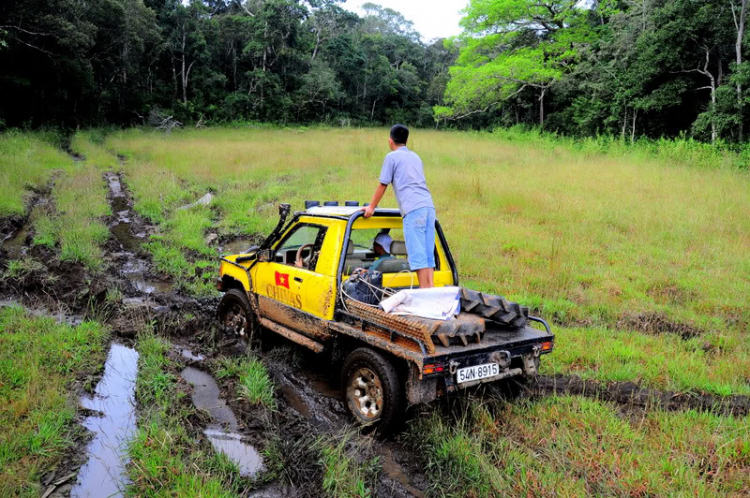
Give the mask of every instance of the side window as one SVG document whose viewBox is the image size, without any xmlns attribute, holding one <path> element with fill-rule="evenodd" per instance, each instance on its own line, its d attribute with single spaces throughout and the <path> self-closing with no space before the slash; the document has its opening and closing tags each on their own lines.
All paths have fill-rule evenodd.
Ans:
<svg viewBox="0 0 750 498">
<path fill-rule="evenodd" d="M 276 261 L 280 263 L 307 269 L 314 270 L 317 263 L 318 257 L 327 229 L 328 228 L 316 225 L 303 224 L 294 228 L 292 232 L 286 237 L 276 251 L 275 256 Z"/>
</svg>

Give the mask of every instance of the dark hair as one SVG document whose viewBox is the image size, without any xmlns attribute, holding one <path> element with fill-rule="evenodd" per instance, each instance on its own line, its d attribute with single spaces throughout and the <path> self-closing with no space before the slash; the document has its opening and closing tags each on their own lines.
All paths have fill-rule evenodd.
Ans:
<svg viewBox="0 0 750 498">
<path fill-rule="evenodd" d="M 390 130 L 390 137 L 395 143 L 400 144 L 406 144 L 409 136 L 409 131 L 407 127 L 401 124 L 395 124 Z"/>
</svg>

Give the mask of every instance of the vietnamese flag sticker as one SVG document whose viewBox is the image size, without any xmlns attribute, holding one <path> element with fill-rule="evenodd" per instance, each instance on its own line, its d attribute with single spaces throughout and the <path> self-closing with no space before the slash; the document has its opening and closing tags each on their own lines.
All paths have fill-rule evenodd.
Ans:
<svg viewBox="0 0 750 498">
<path fill-rule="evenodd" d="M 276 271 L 275 274 L 275 284 L 278 286 L 284 287 L 288 289 L 290 288 L 289 283 L 289 274 L 279 273 L 281 272 Z"/>
</svg>

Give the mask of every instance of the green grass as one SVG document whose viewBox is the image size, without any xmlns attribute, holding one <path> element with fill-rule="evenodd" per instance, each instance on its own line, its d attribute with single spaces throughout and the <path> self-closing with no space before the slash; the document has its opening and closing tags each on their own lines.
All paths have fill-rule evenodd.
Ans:
<svg viewBox="0 0 750 498">
<path fill-rule="evenodd" d="M 82 156 L 86 164 L 94 166 L 101 170 L 108 171 L 116 170 L 120 167 L 117 157 L 106 150 L 101 146 L 104 138 L 104 133 L 96 130 L 91 130 L 86 132 L 80 131 L 73 136 L 70 143 L 70 148 L 73 152 Z"/>
<path fill-rule="evenodd" d="M 646 387 L 665 390 L 706 392 L 722 396 L 733 394 L 750 395 L 750 356 L 744 342 L 736 334 L 726 335 L 718 332 L 685 341 L 674 334 L 650 335 L 597 327 L 589 328 L 561 328 L 556 328 L 556 350 L 551 354 L 542 358 L 542 374 L 573 373 L 583 378 L 603 381 L 638 381 Z"/>
<path fill-rule="evenodd" d="M 46 141 L 44 136 L 40 134 L 13 132 L 0 133 L 0 183 L 3 187 L 0 191 L 0 217 L 23 214 L 25 210 L 25 204 L 29 188 L 40 188 L 46 185 L 54 170 L 69 170 L 74 166 L 71 158 Z"/>
<path fill-rule="evenodd" d="M 457 418 L 450 418 L 433 409 L 410 427 L 409 439 L 418 453 L 423 456 L 427 474 L 433 477 L 431 492 L 436 496 L 495 496 L 499 495 L 564 496 L 600 495 L 611 496 L 711 496 L 744 495 L 750 490 L 750 420 L 718 416 L 690 411 L 673 413 L 655 411 L 628 418 L 610 404 L 579 397 L 550 397 L 534 402 L 471 402 Z"/>
<path fill-rule="evenodd" d="M 744 303 L 750 265 L 746 250 L 750 219 L 742 214 L 750 204 L 747 175 L 733 170 L 696 168 L 672 159 L 678 155 L 652 156 L 634 148 L 629 155 L 619 149 L 610 155 L 593 146 L 575 149 L 571 144 L 545 139 L 544 146 L 525 135 L 513 141 L 508 136 L 414 130 L 411 146 L 423 157 L 429 184 L 463 279 L 481 288 L 523 298 L 546 311 L 563 311 L 568 321 L 592 320 L 612 326 L 627 312 L 662 312 L 671 320 L 710 329 L 723 321 L 750 323 L 750 312 Z M 131 130 L 107 136 L 106 146 L 129 157 L 126 169 L 136 196 L 136 207 L 159 221 L 175 216 L 173 209 L 210 191 L 216 194 L 214 229 L 243 233 L 247 230 L 267 231 L 275 219 L 275 211 L 255 212 L 266 202 L 290 201 L 297 210 L 305 198 L 367 200 L 371 196 L 386 149 L 386 130 L 283 130 L 218 128 L 206 130 L 187 130 L 169 135 Z M 182 252 L 196 251 L 194 243 L 206 235 L 205 223 L 172 224 L 165 235 Z M 396 206 L 391 192 L 381 205 Z M 141 177 L 147 177 L 152 185 L 141 185 Z"/>
<path fill-rule="evenodd" d="M 34 221 L 34 243 L 51 247 L 60 246 L 60 260 L 82 263 L 91 270 L 99 270 L 102 265 L 102 252 L 100 246 L 109 238 L 109 230 L 101 219 L 112 213 L 106 198 L 106 188 L 100 172 L 95 167 L 88 165 L 78 165 L 73 169 L 66 172 L 57 180 L 52 192 L 55 209 L 54 213 L 47 211 Z"/>
<path fill-rule="evenodd" d="M 139 334 L 136 347 L 139 353 L 139 369 L 136 385 L 136 397 L 141 410 L 138 423 L 138 433 L 128 449 L 131 459 L 128 469 L 131 482 L 126 494 L 137 496 L 195 496 L 228 497 L 238 496 L 241 479 L 236 465 L 224 455 L 206 449 L 207 443 L 200 447 L 194 436 L 190 434 L 183 423 L 195 413 L 187 398 L 186 392 L 178 387 L 177 377 L 173 372 L 175 366 L 168 356 L 170 345 L 166 340 L 147 330 Z"/>
<path fill-rule="evenodd" d="M 3 495 L 16 496 L 39 496 L 44 490 L 40 481 L 45 473 L 55 468 L 83 430 L 76 422 L 76 394 L 72 392 L 73 382 L 100 368 L 105 359 L 104 344 L 108 336 L 106 329 L 97 323 L 87 322 L 75 327 L 58 323 L 51 318 L 31 317 L 21 308 L 0 308 L 0 489 Z"/>
<path fill-rule="evenodd" d="M 362 453 L 362 449 L 356 445 L 357 441 L 356 434 L 345 432 L 337 437 L 324 437 L 319 440 L 318 445 L 320 449 L 321 461 L 324 471 L 322 486 L 323 494 L 338 498 L 366 498 L 373 496 L 371 487 L 379 469 L 378 457 L 366 459 Z"/>
<path fill-rule="evenodd" d="M 252 357 L 248 358 L 224 358 L 219 361 L 216 370 L 216 375 L 218 379 L 231 378 L 237 379 L 237 395 L 253 404 L 260 405 L 271 410 L 276 410 L 276 402 L 274 398 L 274 385 L 265 366 L 258 358 Z"/>
</svg>

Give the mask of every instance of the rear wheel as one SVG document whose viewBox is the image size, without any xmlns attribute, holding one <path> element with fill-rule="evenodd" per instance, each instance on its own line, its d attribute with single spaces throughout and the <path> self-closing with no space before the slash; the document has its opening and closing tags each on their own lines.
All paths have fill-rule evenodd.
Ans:
<svg viewBox="0 0 750 498">
<path fill-rule="evenodd" d="M 251 310 L 247 295 L 244 291 L 235 288 L 226 292 L 220 302 L 218 308 L 218 317 L 220 328 L 225 337 L 230 338 L 235 338 L 247 347 L 251 342 L 256 343 L 260 342 L 259 331 L 255 317 Z"/>
<path fill-rule="evenodd" d="M 341 384 L 344 389 L 347 407 L 359 424 L 364 425 L 373 425 L 382 433 L 388 432 L 394 428 L 401 413 L 403 390 L 397 371 L 389 360 L 379 353 L 369 348 L 359 348 L 349 354 L 343 364 Z"/>
</svg>

